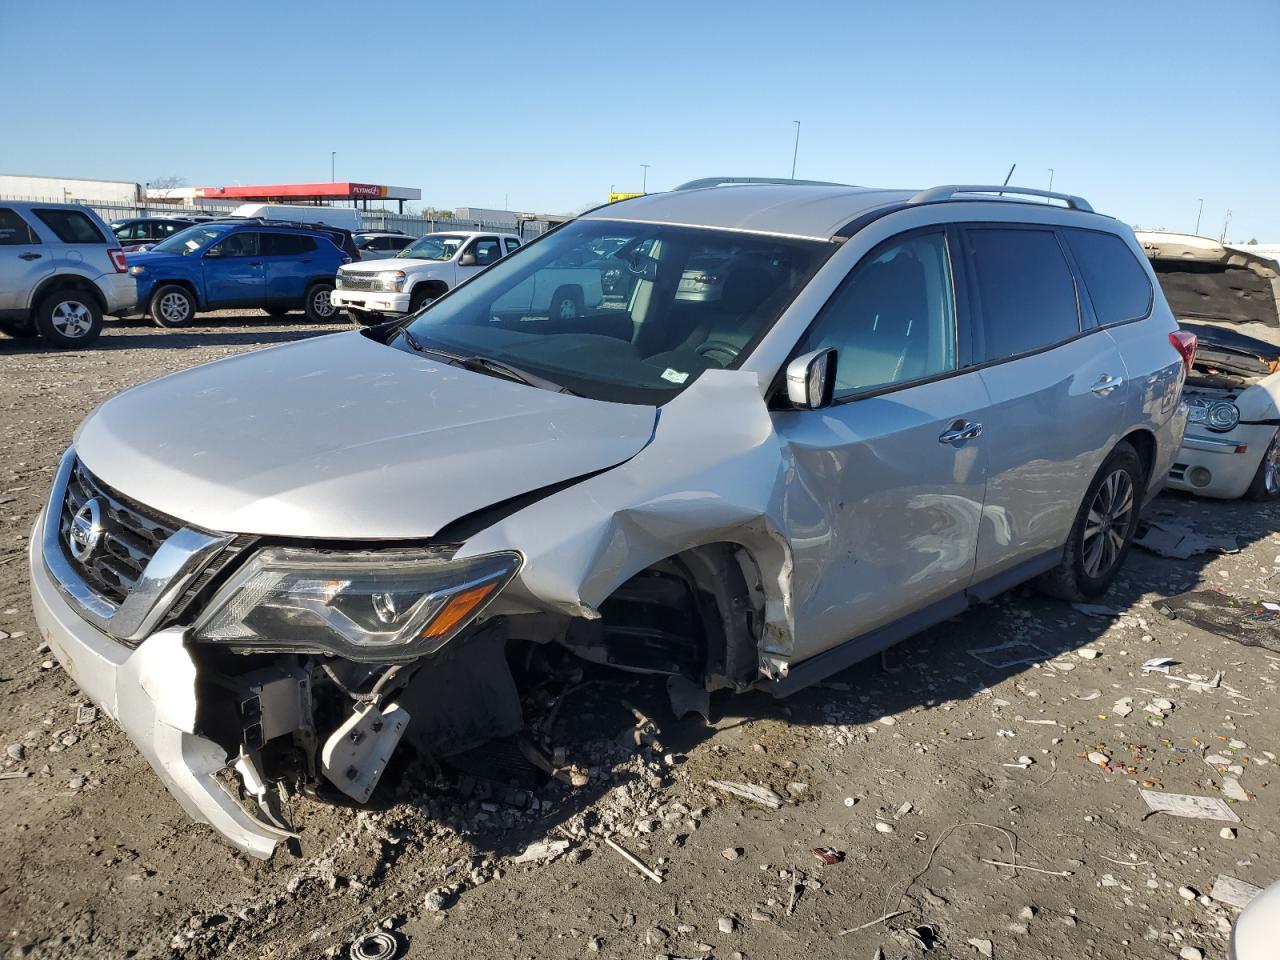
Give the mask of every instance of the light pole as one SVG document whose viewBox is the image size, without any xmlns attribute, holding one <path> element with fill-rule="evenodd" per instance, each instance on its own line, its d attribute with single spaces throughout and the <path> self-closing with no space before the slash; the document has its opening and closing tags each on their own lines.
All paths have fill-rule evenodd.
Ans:
<svg viewBox="0 0 1280 960">
<path fill-rule="evenodd" d="M 336 182 L 335 170 L 336 168 L 336 151 L 331 151 L 331 182 Z"/>
<path fill-rule="evenodd" d="M 641 164 L 642 170 L 642 193 L 647 193 L 647 171 L 651 165 L 649 164 Z"/>
<path fill-rule="evenodd" d="M 1204 200 L 1202 198 L 1198 198 L 1199 206 L 1196 223 L 1195 232 L 1194 230 L 1195 235 L 1199 235 L 1200 226 Z"/>
<path fill-rule="evenodd" d="M 1054 173 L 1055 173 L 1054 168 L 1048 168 L 1049 174 L 1049 184 L 1048 189 L 1051 193 L 1053 189 Z"/>
<path fill-rule="evenodd" d="M 801 122 L 797 120 L 793 121 L 796 128 L 795 133 L 795 137 L 793 153 L 793 162 L 791 170 L 791 179 L 795 180 L 796 163 L 798 155 L 798 146 Z"/>
</svg>

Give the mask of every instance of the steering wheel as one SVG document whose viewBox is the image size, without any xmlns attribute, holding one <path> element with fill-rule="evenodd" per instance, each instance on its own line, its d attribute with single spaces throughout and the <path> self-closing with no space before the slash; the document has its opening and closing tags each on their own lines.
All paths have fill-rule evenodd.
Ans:
<svg viewBox="0 0 1280 960">
<path fill-rule="evenodd" d="M 628 258 L 625 261 L 628 271 L 635 276 L 643 278 L 652 279 L 652 275 L 656 272 L 656 264 L 654 260 L 647 255 L 639 254 Z"/>
<path fill-rule="evenodd" d="M 741 350 L 727 343 L 713 341 L 709 341 L 699 345 L 695 350 L 695 354 L 714 360 L 709 354 L 716 353 L 727 355 L 729 362 L 735 361 L 740 354 Z"/>
</svg>

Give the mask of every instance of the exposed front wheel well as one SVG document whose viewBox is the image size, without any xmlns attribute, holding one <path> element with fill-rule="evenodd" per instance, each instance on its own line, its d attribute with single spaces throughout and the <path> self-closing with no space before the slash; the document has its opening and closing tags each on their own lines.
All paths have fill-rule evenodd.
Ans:
<svg viewBox="0 0 1280 960">
<path fill-rule="evenodd" d="M 758 583 L 753 588 L 748 575 L 755 563 L 741 546 L 731 543 L 715 543 L 697 547 L 658 561 L 628 579 L 599 605 L 600 620 L 575 619 L 568 630 L 564 642 L 585 658 L 632 671 L 680 675 L 712 687 L 744 688 L 756 679 L 758 667 L 757 647 L 762 617 Z"/>
<path fill-rule="evenodd" d="M 411 289 L 411 293 L 416 296 L 424 296 L 431 299 L 435 299 L 445 294 L 449 288 L 445 282 L 440 280 L 428 280 L 414 284 Z"/>
</svg>

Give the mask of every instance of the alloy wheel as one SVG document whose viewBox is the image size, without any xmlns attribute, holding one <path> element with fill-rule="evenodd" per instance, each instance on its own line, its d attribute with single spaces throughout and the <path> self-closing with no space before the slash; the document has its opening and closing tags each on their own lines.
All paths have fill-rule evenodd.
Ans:
<svg viewBox="0 0 1280 960">
<path fill-rule="evenodd" d="M 190 315 L 190 304 L 187 298 L 181 294 L 174 292 L 164 294 L 159 303 L 159 310 L 161 315 L 167 323 L 175 325 L 185 323 Z"/>
<path fill-rule="evenodd" d="M 312 294 L 312 307 L 315 314 L 320 317 L 326 318 L 332 315 L 335 310 L 331 302 L 331 293 L 329 289 L 325 288 L 319 288 Z"/>
<path fill-rule="evenodd" d="M 1081 553 L 1085 575 L 1096 580 L 1107 573 L 1117 561 L 1124 546 L 1135 506 L 1133 481 L 1126 470 L 1117 469 L 1108 475 L 1099 488 L 1089 508 L 1083 532 Z"/>
<path fill-rule="evenodd" d="M 1273 439 L 1264 456 L 1262 463 L 1264 488 L 1268 496 L 1274 497 L 1280 494 L 1280 432 Z"/>
<path fill-rule="evenodd" d="M 70 339 L 77 339 L 84 336 L 91 330 L 93 323 L 92 313 L 84 303 L 76 301 L 62 301 L 54 306 L 51 315 L 51 323 L 55 330 L 62 335 Z"/>
<path fill-rule="evenodd" d="M 567 297 L 561 300 L 557 309 L 557 317 L 564 320 L 575 319 L 577 313 L 575 300 Z"/>
</svg>

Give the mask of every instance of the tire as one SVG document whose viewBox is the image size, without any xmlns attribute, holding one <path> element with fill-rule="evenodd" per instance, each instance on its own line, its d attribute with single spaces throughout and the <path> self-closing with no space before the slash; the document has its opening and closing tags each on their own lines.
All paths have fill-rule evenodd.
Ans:
<svg viewBox="0 0 1280 960">
<path fill-rule="evenodd" d="M 1137 529 L 1140 516 L 1144 474 L 1137 452 L 1129 443 L 1122 441 L 1112 451 L 1096 474 L 1085 495 L 1072 528 L 1061 564 L 1035 579 L 1034 586 L 1045 594 L 1068 601 L 1090 600 L 1105 593 L 1122 567 Z"/>
<path fill-rule="evenodd" d="M 68 288 L 51 292 L 36 307 L 34 319 L 36 330 L 45 341 L 58 348 L 75 349 L 91 346 L 99 337 L 103 324 L 103 315 L 100 307 L 92 295 L 80 289 Z"/>
<path fill-rule="evenodd" d="M 422 288 L 413 290 L 411 296 L 409 310 L 410 313 L 415 313 L 432 303 L 438 296 L 435 290 L 427 288 Z"/>
<path fill-rule="evenodd" d="M 317 323 L 327 323 L 336 319 L 337 309 L 330 300 L 330 296 L 334 288 L 331 282 L 320 281 L 312 284 L 306 291 L 304 309 L 308 320 Z"/>
<path fill-rule="evenodd" d="M 1280 497 L 1280 430 L 1278 430 L 1265 451 L 1256 473 L 1246 493 L 1248 499 L 1256 501 L 1267 501 Z"/>
<path fill-rule="evenodd" d="M 566 286 L 557 289 L 551 300 L 548 313 L 549 319 L 571 320 L 581 316 L 583 307 L 583 298 L 582 291 L 576 287 Z"/>
<path fill-rule="evenodd" d="M 263 308 L 264 312 L 274 318 L 282 318 L 291 312 L 292 308 L 285 306 L 270 306 Z"/>
<path fill-rule="evenodd" d="M 0 321 L 0 333 L 6 334 L 13 339 L 35 339 L 39 334 L 32 321 L 14 321 Z"/>
<path fill-rule="evenodd" d="M 197 305 L 194 295 L 186 288 L 175 284 L 165 284 L 156 289 L 153 293 L 148 304 L 147 313 L 156 325 L 166 328 L 178 328 L 190 325 L 196 315 Z"/>
</svg>

